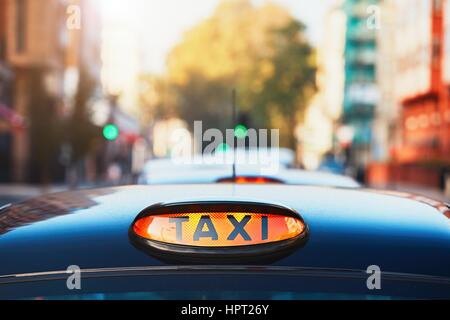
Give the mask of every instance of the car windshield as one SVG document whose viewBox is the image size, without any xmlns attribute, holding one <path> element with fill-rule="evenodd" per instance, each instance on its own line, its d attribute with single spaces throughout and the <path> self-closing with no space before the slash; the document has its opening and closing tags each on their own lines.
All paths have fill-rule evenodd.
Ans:
<svg viewBox="0 0 450 320">
<path fill-rule="evenodd" d="M 93 276 L 83 280 L 83 287 L 79 290 L 70 291 L 66 289 L 66 280 L 47 280 L 36 282 L 23 282 L 10 284 L 7 288 L 0 287 L 0 297 L 4 299 L 63 300 L 179 300 L 202 300 L 206 299 L 231 300 L 247 300 L 251 299 L 268 300 L 344 300 L 352 299 L 363 300 L 427 299 L 434 298 L 439 299 L 448 298 L 449 281 L 444 279 L 440 284 L 438 280 L 408 278 L 395 276 L 384 281 L 382 291 L 369 291 L 366 286 L 366 279 L 355 273 L 351 277 L 336 273 L 330 280 L 330 272 L 309 270 L 309 273 L 287 274 L 272 272 L 242 272 L 238 273 L 216 272 L 184 272 L 162 274 L 107 277 L 99 277 Z"/>
<path fill-rule="evenodd" d="M 100 293 L 54 296 L 50 296 L 28 297 L 23 299 L 28 300 L 106 300 L 163 300 L 405 300 L 405 297 L 380 296 L 372 295 L 363 295 L 339 293 L 308 293 L 284 292 L 265 292 L 255 291 L 251 292 L 241 291 L 238 292 L 234 291 L 186 291 L 184 292 L 135 292 L 113 293 Z"/>
</svg>

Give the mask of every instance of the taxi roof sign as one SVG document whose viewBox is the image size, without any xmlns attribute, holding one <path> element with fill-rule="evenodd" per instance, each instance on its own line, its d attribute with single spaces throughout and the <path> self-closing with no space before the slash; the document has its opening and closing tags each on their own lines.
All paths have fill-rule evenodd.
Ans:
<svg viewBox="0 0 450 320">
<path fill-rule="evenodd" d="M 198 202 L 196 203 L 186 203 L 159 205 L 153 206 L 140 213 L 130 228 L 130 239 L 140 248 L 155 253 L 162 252 L 181 256 L 186 254 L 206 258 L 211 257 L 217 258 L 221 257 L 234 258 L 245 256 L 257 256 L 284 252 L 289 248 L 295 247 L 306 240 L 307 226 L 298 213 L 288 208 L 270 204 L 243 202 Z"/>
</svg>

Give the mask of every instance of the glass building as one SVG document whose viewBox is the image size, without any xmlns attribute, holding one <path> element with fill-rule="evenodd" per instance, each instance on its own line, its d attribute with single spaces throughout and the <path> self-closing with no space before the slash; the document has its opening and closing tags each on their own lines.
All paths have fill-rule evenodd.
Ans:
<svg viewBox="0 0 450 320">
<path fill-rule="evenodd" d="M 379 20 L 380 10 L 378 6 L 378 0 L 346 0 L 343 5 L 343 9 L 347 17 L 345 43 L 345 80 L 344 105 L 342 119 L 343 124 L 351 128 L 353 132 L 353 142 L 349 148 L 348 153 L 348 158 L 349 164 L 357 168 L 365 167 L 371 159 L 371 149 L 375 111 L 379 98 L 379 91 L 376 84 L 377 42 L 377 33 L 379 29 Z"/>
</svg>

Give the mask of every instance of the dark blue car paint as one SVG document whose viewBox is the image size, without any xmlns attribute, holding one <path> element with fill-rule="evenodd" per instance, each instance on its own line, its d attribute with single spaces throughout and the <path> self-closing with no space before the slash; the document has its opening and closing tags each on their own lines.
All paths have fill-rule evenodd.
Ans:
<svg viewBox="0 0 450 320">
<path fill-rule="evenodd" d="M 139 186 L 74 192 L 46 196 L 8 207 L 0 215 L 0 275 L 41 272 L 64 270 L 71 265 L 77 265 L 84 269 L 147 266 L 160 266 L 168 264 L 137 249 L 130 243 L 127 232 L 134 218 L 144 209 L 156 203 L 173 201 L 218 200 L 236 201 L 245 200 L 276 203 L 291 207 L 299 212 L 309 227 L 310 232 L 307 244 L 290 255 L 270 264 L 276 266 L 286 266 L 364 270 L 371 265 L 379 265 L 383 271 L 445 277 L 450 279 L 450 220 L 441 212 L 426 204 L 408 199 L 375 193 L 367 190 L 275 185 L 258 186 L 254 185 L 194 185 L 190 186 Z"/>
</svg>

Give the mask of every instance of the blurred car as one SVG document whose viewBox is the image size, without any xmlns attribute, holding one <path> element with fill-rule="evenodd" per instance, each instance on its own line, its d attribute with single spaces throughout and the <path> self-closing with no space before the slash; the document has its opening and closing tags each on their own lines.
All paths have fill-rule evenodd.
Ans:
<svg viewBox="0 0 450 320">
<path fill-rule="evenodd" d="M 324 172 L 293 169 L 294 159 L 293 155 L 287 149 L 272 157 L 272 153 L 263 153 L 266 151 L 242 151 L 237 153 L 235 160 L 232 153 L 227 154 L 225 158 L 215 157 L 204 157 L 198 156 L 185 162 L 174 159 L 157 159 L 148 161 L 138 179 L 138 183 L 147 185 L 164 184 L 208 184 L 222 182 L 251 183 L 276 183 L 298 185 L 308 185 L 338 187 L 355 188 L 361 187 L 361 185 L 353 179 L 347 176 Z M 233 162 L 236 161 L 235 170 L 236 176 L 233 175 Z M 276 167 L 276 170 L 266 170 L 271 167 Z M 253 156 L 256 161 L 250 161 Z"/>
<path fill-rule="evenodd" d="M 324 158 L 320 164 L 319 169 L 321 171 L 328 172 L 341 175 L 345 174 L 345 166 L 343 162 L 338 160 L 334 154 L 332 153 L 329 153 L 325 154 Z"/>
<path fill-rule="evenodd" d="M 255 167 L 260 168 L 264 166 L 276 165 L 281 168 L 293 168 L 295 164 L 295 156 L 293 151 L 288 149 L 282 148 L 277 149 L 269 148 L 251 148 L 242 150 L 237 148 L 236 152 L 232 151 L 217 152 L 212 155 L 199 155 L 189 156 L 185 158 L 181 157 L 177 158 L 160 158 L 149 160 L 145 165 L 143 171 L 143 176 L 155 172 L 159 172 L 177 169 L 178 171 L 189 170 L 205 170 L 230 168 L 234 162 L 241 167 Z"/>
<path fill-rule="evenodd" d="M 232 167 L 211 169 L 212 168 L 202 168 L 180 169 L 176 167 L 168 167 L 161 171 L 154 171 L 143 176 L 139 180 L 140 184 L 154 185 L 175 184 L 208 184 L 225 182 L 248 183 L 257 183 L 302 185 L 321 186 L 351 188 L 359 188 L 362 186 L 353 179 L 349 177 L 323 172 L 314 171 L 316 172 L 294 169 L 281 169 L 277 174 L 269 175 L 262 175 L 257 167 L 237 167 L 237 176 L 233 178 Z"/>
<path fill-rule="evenodd" d="M 137 186 L 72 192 L 44 196 L 0 209 L 0 299 L 113 299 L 382 299 L 450 299 L 450 208 L 442 203 L 417 200 L 404 194 L 392 194 L 369 190 L 268 184 L 261 185 L 213 184 L 198 185 Z M 80 287 L 70 287 L 70 278 L 76 274 L 78 269 Z M 379 285 L 370 283 L 371 271 L 379 272 Z"/>
</svg>

